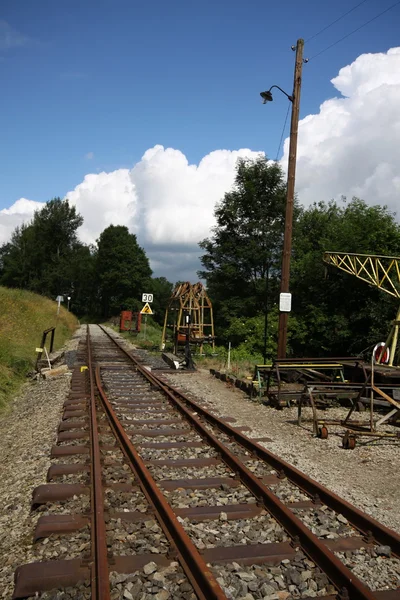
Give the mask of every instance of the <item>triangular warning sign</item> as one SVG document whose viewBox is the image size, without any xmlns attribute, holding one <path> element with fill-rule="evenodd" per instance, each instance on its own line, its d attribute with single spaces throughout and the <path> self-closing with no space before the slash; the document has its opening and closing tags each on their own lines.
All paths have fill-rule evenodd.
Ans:
<svg viewBox="0 0 400 600">
<path fill-rule="evenodd" d="M 142 313 L 140 314 L 153 314 L 153 311 L 152 311 L 150 306 L 149 303 L 146 303 L 140 312 Z"/>
</svg>

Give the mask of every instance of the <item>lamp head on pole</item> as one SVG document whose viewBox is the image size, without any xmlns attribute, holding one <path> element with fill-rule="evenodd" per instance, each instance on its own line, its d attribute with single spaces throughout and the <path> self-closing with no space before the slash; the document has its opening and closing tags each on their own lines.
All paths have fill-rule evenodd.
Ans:
<svg viewBox="0 0 400 600">
<path fill-rule="evenodd" d="M 268 102 L 272 102 L 273 100 L 272 94 L 270 90 L 259 93 L 263 100 L 263 104 L 265 104 Z"/>
</svg>

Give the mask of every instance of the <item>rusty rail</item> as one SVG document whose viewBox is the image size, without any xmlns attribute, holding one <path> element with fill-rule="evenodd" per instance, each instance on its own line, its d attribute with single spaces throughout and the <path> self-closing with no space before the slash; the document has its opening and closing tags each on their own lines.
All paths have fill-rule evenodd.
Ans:
<svg viewBox="0 0 400 600">
<path fill-rule="evenodd" d="M 159 489 L 147 468 L 126 433 L 110 403 L 102 387 L 100 376 L 100 366 L 96 370 L 96 382 L 103 406 L 115 435 L 124 453 L 132 467 L 142 490 L 149 502 L 153 506 L 160 525 L 177 551 L 179 561 L 200 600 L 221 600 L 226 599 L 225 595 L 202 557 L 179 522 L 174 512 Z"/>
<path fill-rule="evenodd" d="M 377 522 L 334 494 L 258 444 L 254 442 L 190 399 L 182 393 L 167 385 L 152 373 L 142 367 L 134 357 L 124 349 L 119 344 L 103 327 L 102 329 L 112 341 L 135 363 L 137 368 L 149 382 L 160 387 L 172 402 L 192 425 L 220 454 L 225 463 L 236 472 L 244 485 L 262 502 L 265 507 L 281 524 L 312 559 L 327 575 L 339 591 L 345 588 L 351 599 L 358 600 L 373 600 L 377 596 L 352 573 L 317 536 L 312 533 L 291 510 L 286 507 L 243 463 L 222 444 L 184 404 L 188 405 L 211 424 L 221 430 L 259 458 L 265 461 L 279 471 L 283 471 L 288 478 L 308 494 L 320 499 L 329 507 L 342 514 L 357 528 L 369 536 L 371 542 L 371 534 L 378 542 L 390 545 L 396 555 L 400 555 L 400 536 Z"/>
<path fill-rule="evenodd" d="M 90 417 L 89 421 L 90 439 L 91 463 L 91 505 L 92 525 L 91 529 L 92 541 L 92 556 L 93 562 L 91 570 L 91 590 L 92 600 L 110 600 L 110 595 L 109 572 L 107 554 L 106 529 L 104 515 L 104 504 L 102 480 L 102 471 L 99 439 L 96 409 L 96 402 L 89 328 L 87 325 L 87 338 L 88 366 L 90 386 Z"/>
</svg>

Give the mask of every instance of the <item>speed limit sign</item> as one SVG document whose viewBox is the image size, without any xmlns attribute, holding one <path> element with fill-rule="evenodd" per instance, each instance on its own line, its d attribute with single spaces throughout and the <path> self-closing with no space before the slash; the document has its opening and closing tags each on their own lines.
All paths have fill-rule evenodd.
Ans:
<svg viewBox="0 0 400 600">
<path fill-rule="evenodd" d="M 142 293 L 142 302 L 147 303 L 152 303 L 153 301 L 153 294 Z"/>
</svg>

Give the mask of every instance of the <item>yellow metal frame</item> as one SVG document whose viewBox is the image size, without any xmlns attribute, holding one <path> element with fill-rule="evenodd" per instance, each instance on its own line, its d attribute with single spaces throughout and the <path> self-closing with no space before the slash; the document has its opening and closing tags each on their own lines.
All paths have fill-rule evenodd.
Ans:
<svg viewBox="0 0 400 600">
<path fill-rule="evenodd" d="M 393 257 L 389 256 L 334 252 L 326 251 L 323 256 L 323 260 L 326 264 L 334 266 L 349 274 L 353 275 L 371 285 L 387 293 L 393 297 L 400 299 L 400 257 Z M 390 355 L 389 366 L 393 366 L 394 359 L 398 341 L 400 318 L 400 307 L 399 307 L 396 318 L 392 323 L 391 329 L 385 344 L 385 348 L 390 346 Z M 381 354 L 383 357 L 384 351 Z"/>
<path fill-rule="evenodd" d="M 332 265 L 378 288 L 395 297 L 400 299 L 400 257 L 395 257 L 374 255 L 332 252 L 326 251 L 323 256 L 324 263 Z"/>
<path fill-rule="evenodd" d="M 195 340 L 201 354 L 202 353 L 204 343 L 210 343 L 214 351 L 215 346 L 215 341 L 212 304 L 201 281 L 195 284 L 185 282 L 176 286 L 171 295 L 165 314 L 161 345 L 161 350 L 165 347 L 169 317 L 172 316 L 174 331 L 174 335 L 189 333 L 191 341 Z M 190 326 L 184 323 L 184 313 L 189 313 L 191 318 Z"/>
</svg>

